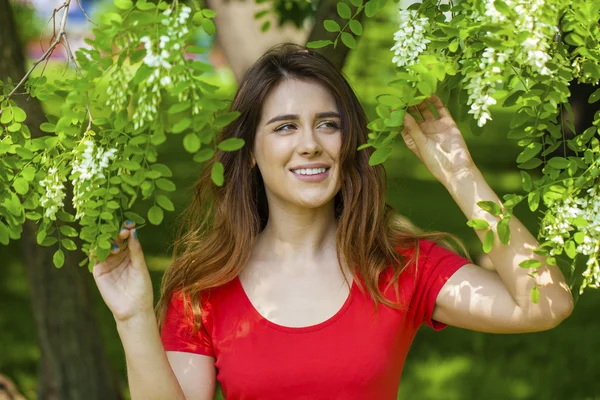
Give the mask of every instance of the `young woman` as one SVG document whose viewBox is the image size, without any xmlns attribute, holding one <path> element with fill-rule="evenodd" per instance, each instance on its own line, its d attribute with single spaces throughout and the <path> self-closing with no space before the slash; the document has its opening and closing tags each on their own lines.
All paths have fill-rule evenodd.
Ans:
<svg viewBox="0 0 600 400">
<path fill-rule="evenodd" d="M 367 164 L 373 149 L 355 150 L 368 139 L 367 119 L 347 80 L 319 54 L 288 44 L 270 50 L 250 68 L 230 107 L 242 115 L 222 130 L 220 139 L 243 138 L 247 145 L 237 152 L 217 152 L 213 160 L 224 163 L 225 184 L 215 188 L 210 179 L 211 164 L 204 169 L 175 250 L 175 261 L 165 273 L 155 316 L 151 282 L 133 222 L 126 221 L 108 259 L 94 267 L 94 277 L 105 302 L 113 313 L 125 351 L 132 399 L 213 399 L 217 378 L 227 399 L 395 399 L 406 354 L 419 327 L 424 323 L 437 330 L 449 325 L 485 332 L 512 333 L 541 331 L 554 327 L 572 312 L 572 296 L 558 267 L 545 265 L 539 268 L 540 302 L 533 304 L 529 295 L 534 281 L 518 263 L 533 256 L 538 243 L 516 217 L 511 218 L 511 244 L 496 244 L 489 254 L 496 271 L 485 270 L 445 247 L 441 241 L 448 234 L 420 232 L 398 218 L 385 202 L 386 189 L 384 168 Z M 494 227 L 498 219 L 480 210 L 476 203 L 487 199 L 502 205 L 474 164 L 458 127 L 438 97 L 433 96 L 429 101 L 437 111 L 437 117 L 425 102 L 416 107 L 423 120 L 407 115 L 402 135 L 406 144 L 449 191 L 467 218 L 483 218 Z"/>
</svg>

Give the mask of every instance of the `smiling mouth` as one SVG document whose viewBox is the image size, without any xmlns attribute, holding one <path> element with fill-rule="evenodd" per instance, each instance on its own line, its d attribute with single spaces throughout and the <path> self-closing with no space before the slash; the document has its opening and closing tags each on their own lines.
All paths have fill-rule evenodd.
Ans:
<svg viewBox="0 0 600 400">
<path fill-rule="evenodd" d="M 292 168 L 291 172 L 297 175 L 304 176 L 309 176 L 320 175 L 326 172 L 331 168 L 328 167 L 323 167 L 319 168 L 301 169 L 299 169 L 293 170 Z"/>
</svg>

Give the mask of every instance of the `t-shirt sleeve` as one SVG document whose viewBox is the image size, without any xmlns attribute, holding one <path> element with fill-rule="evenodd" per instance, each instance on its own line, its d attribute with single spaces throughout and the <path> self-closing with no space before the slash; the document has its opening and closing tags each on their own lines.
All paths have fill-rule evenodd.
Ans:
<svg viewBox="0 0 600 400">
<path fill-rule="evenodd" d="M 441 289 L 447 281 L 460 267 L 471 262 L 470 260 L 451 251 L 439 245 L 434 242 L 422 239 L 418 242 L 420 250 L 418 268 L 417 266 L 414 299 L 416 306 L 416 316 L 421 323 L 426 325 L 437 331 L 444 329 L 448 325 L 434 320 L 432 318 L 437 297 Z"/>
<path fill-rule="evenodd" d="M 162 326 L 161 333 L 161 339 L 165 351 L 172 351 L 187 352 L 211 356 L 214 356 L 211 334 L 212 327 L 210 309 L 203 304 L 202 311 L 202 326 L 196 333 L 192 334 L 193 330 L 193 317 L 189 301 L 186 313 L 184 309 L 183 295 L 179 292 L 174 292 L 169 303 L 165 320 Z"/>
</svg>

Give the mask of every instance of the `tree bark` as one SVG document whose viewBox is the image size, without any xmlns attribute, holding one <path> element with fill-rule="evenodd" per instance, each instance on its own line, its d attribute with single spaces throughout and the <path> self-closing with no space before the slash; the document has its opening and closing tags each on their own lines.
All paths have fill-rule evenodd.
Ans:
<svg viewBox="0 0 600 400">
<path fill-rule="evenodd" d="M 88 399 L 109 400 L 122 398 L 117 382 L 104 352 L 99 327 L 94 314 L 94 304 L 91 294 L 91 274 L 84 268 L 78 266 L 78 253 L 69 253 L 61 270 L 53 266 L 52 258 L 55 248 L 38 246 L 36 242 L 36 225 L 29 221 L 24 225 L 20 245 L 32 296 L 32 305 L 41 357 L 37 392 L 39 400 L 75 400 Z M 0 0 L 0 79 L 4 81 L 9 77 L 16 83 L 25 73 L 25 62 L 9 0 Z M 27 122 L 33 136 L 42 136 L 39 125 L 46 119 L 39 100 L 23 95 L 18 95 L 14 98 L 27 114 Z"/>
</svg>

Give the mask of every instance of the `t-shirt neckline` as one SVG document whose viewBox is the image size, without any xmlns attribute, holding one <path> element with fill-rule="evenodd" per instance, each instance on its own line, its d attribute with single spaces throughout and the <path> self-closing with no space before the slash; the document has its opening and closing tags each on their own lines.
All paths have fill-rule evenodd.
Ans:
<svg viewBox="0 0 600 400">
<path fill-rule="evenodd" d="M 332 324 L 342 317 L 350 306 L 356 294 L 354 292 L 358 289 L 356 285 L 355 279 L 352 279 L 351 287 L 347 298 L 339 310 L 329 318 L 317 324 L 299 327 L 295 327 L 280 325 L 269 320 L 262 315 L 254 306 L 250 300 L 244 289 L 239 276 L 236 276 L 235 280 L 235 285 L 245 305 L 250 311 L 260 322 L 269 327 L 278 330 L 290 333 L 303 333 L 316 331 L 324 328 Z"/>
</svg>

